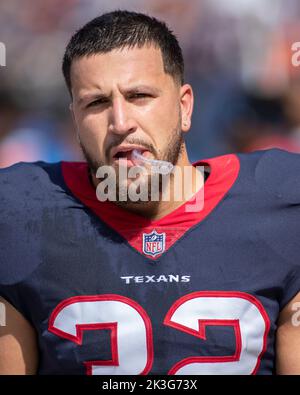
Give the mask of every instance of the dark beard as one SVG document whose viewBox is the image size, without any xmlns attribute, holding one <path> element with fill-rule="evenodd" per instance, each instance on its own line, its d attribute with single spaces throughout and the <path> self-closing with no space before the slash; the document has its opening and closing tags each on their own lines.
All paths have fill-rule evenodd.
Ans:
<svg viewBox="0 0 300 395">
<path fill-rule="evenodd" d="M 167 145 L 168 149 L 161 157 L 158 157 L 154 148 L 152 145 L 145 144 L 143 141 L 136 139 L 127 139 L 126 142 L 130 144 L 135 144 L 143 146 L 153 153 L 157 159 L 166 161 L 172 163 L 175 167 L 181 155 L 184 148 L 184 143 L 183 134 L 180 127 L 181 122 L 180 120 L 177 127 L 171 135 L 170 140 Z M 151 178 L 152 177 L 148 176 L 148 200 L 144 201 L 143 200 L 131 201 L 128 195 L 126 200 L 120 199 L 122 195 L 124 199 L 124 192 L 120 186 L 118 180 L 119 178 L 117 173 L 116 182 L 116 203 L 120 204 L 120 205 L 125 207 L 129 205 L 135 204 L 149 204 L 149 201 L 151 201 L 153 191 L 151 191 Z M 84 156 L 88 164 L 91 174 L 96 175 L 98 168 L 102 166 L 106 166 L 106 163 L 94 159 L 80 141 L 80 145 Z M 156 190 L 158 185 L 158 192 L 161 197 L 163 190 L 163 185 L 166 185 L 166 183 L 163 184 L 162 179 L 165 176 L 158 175 L 159 179 L 158 184 L 156 183 Z M 122 143 L 122 141 L 117 142 L 107 148 L 106 153 L 107 158 L 112 147 L 116 146 Z"/>
</svg>

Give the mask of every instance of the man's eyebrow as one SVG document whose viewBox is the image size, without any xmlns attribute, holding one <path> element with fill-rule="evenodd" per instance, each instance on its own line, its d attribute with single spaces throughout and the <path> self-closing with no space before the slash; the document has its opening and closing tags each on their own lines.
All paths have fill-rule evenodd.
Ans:
<svg viewBox="0 0 300 395">
<path fill-rule="evenodd" d="M 158 95 L 162 93 L 162 90 L 156 87 L 151 86 L 147 85 L 135 85 L 125 90 L 126 94 L 135 93 L 143 91 L 147 91 L 154 94 Z M 94 92 L 96 93 L 88 94 L 84 95 L 78 98 L 78 104 L 80 105 L 84 102 L 96 99 L 105 98 L 108 96 L 103 93 L 99 92 Z"/>
<path fill-rule="evenodd" d="M 104 94 L 99 92 L 97 93 L 84 95 L 78 98 L 78 104 L 80 105 L 84 102 L 85 102 L 96 99 L 103 98 L 104 98 L 108 97 Z"/>
<path fill-rule="evenodd" d="M 142 85 L 142 84 L 140 85 L 132 86 L 126 90 L 127 93 L 143 91 L 145 90 L 146 91 L 152 92 L 154 94 L 161 94 L 162 92 L 162 90 L 156 87 L 147 85 Z"/>
</svg>

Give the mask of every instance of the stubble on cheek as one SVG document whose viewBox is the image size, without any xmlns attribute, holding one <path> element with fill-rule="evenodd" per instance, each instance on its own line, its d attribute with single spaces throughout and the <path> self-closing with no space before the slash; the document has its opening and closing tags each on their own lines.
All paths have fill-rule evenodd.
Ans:
<svg viewBox="0 0 300 395">
<path fill-rule="evenodd" d="M 131 137 L 118 137 L 113 141 L 103 150 L 103 160 L 100 155 L 100 148 L 96 141 L 96 136 L 94 136 L 94 142 L 83 143 L 79 137 L 79 142 L 81 149 L 90 169 L 90 171 L 95 177 L 99 168 L 100 167 L 109 165 L 109 156 L 112 148 L 121 144 L 124 140 L 129 144 L 134 144 L 148 147 L 150 152 L 154 153 L 155 157 L 158 159 L 170 162 L 175 166 L 180 156 L 183 146 L 183 135 L 181 129 L 181 115 L 179 109 L 179 113 L 176 127 L 171 132 L 164 148 L 162 152 L 158 152 L 153 145 L 144 142 L 144 140 Z M 131 199 L 128 195 L 128 189 L 134 180 L 122 177 L 120 181 L 118 166 L 114 166 L 115 174 L 117 197 L 117 201 L 125 199 L 126 201 L 122 204 L 131 203 Z M 143 180 L 139 184 L 142 189 L 146 184 L 148 187 L 148 201 L 151 200 L 152 187 L 150 174 L 142 174 Z M 162 187 L 161 176 L 158 185 L 160 195 L 162 191 Z M 99 183 L 104 180 L 98 178 L 97 182 Z M 99 156 L 97 156 L 97 151 L 99 152 Z M 135 203 L 143 203 L 142 201 Z M 140 191 L 137 188 L 137 193 Z"/>
</svg>

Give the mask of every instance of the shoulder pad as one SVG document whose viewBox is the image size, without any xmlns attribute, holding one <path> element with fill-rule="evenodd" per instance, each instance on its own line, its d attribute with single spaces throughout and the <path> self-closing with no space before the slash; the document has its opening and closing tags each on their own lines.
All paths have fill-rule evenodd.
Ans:
<svg viewBox="0 0 300 395">
<path fill-rule="evenodd" d="M 7 285 L 18 283 L 28 277 L 37 267 L 40 263 L 41 259 L 42 217 L 42 211 L 46 203 L 47 188 L 50 189 L 49 175 L 44 171 L 42 162 L 34 163 L 20 163 L 4 169 L 0 169 L 0 284 Z"/>
<path fill-rule="evenodd" d="M 292 153 L 278 149 L 272 149 L 266 151 L 261 157 L 256 166 L 255 173 L 255 179 L 259 187 L 260 188 L 269 194 L 289 204 L 300 204 L 300 154 Z"/>
</svg>

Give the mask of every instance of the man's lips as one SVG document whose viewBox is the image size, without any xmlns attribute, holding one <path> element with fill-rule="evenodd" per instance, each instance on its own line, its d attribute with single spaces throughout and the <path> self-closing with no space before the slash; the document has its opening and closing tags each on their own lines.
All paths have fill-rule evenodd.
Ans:
<svg viewBox="0 0 300 395">
<path fill-rule="evenodd" d="M 118 160 L 125 160 L 131 161 L 132 156 L 132 152 L 134 149 L 138 150 L 141 154 L 146 156 L 151 153 L 145 148 L 140 146 L 134 145 L 123 145 L 125 146 L 121 146 L 113 148 L 111 152 L 112 159 L 113 161 Z"/>
</svg>

